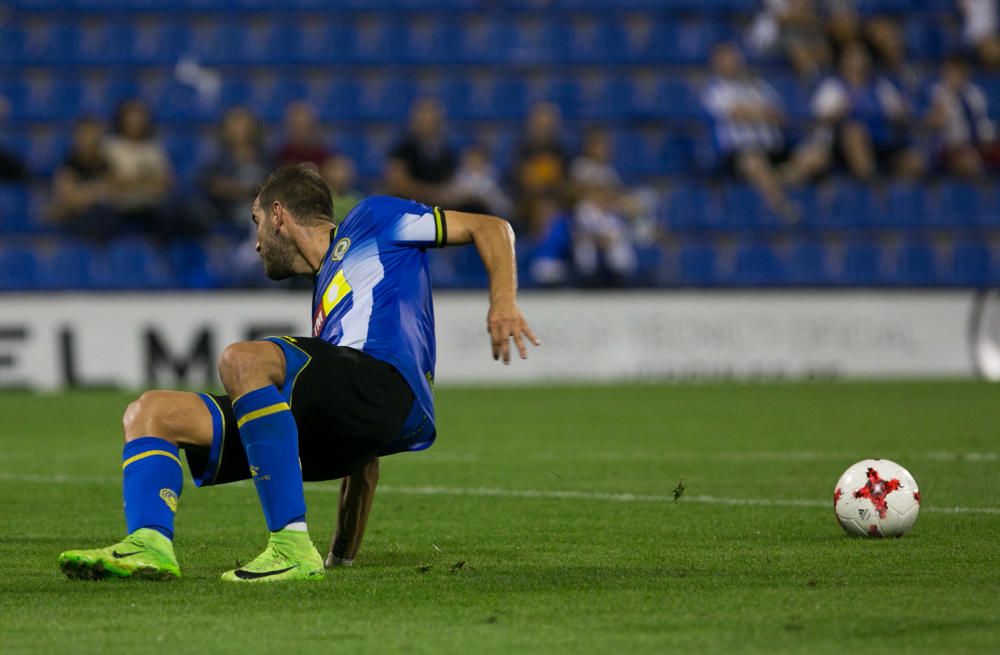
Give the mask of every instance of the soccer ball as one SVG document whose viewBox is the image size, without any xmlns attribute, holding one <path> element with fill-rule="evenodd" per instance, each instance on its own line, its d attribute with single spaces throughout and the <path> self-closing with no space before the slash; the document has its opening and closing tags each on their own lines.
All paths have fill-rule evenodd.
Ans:
<svg viewBox="0 0 1000 655">
<path fill-rule="evenodd" d="M 891 460 L 870 459 L 858 462 L 848 468 L 837 482 L 834 493 L 834 508 L 837 520 L 848 534 L 873 537 L 901 537 L 910 531 L 918 515 L 920 507 L 920 494 L 915 480 L 907 470 Z"/>
</svg>

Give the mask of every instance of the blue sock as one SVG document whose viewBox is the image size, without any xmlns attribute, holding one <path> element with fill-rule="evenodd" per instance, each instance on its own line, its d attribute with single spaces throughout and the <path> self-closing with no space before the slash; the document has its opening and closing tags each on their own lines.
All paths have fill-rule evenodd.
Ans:
<svg viewBox="0 0 1000 655">
<path fill-rule="evenodd" d="M 233 403 L 240 435 L 269 530 L 276 533 L 292 522 L 304 521 L 306 510 L 299 457 L 297 426 L 287 403 L 276 387 L 268 386 L 245 393 Z"/>
<path fill-rule="evenodd" d="M 161 438 L 146 436 L 127 442 L 123 449 L 123 491 L 125 515 L 129 534 L 140 528 L 149 528 L 157 530 L 169 539 L 173 539 L 174 519 L 178 501 L 182 490 L 183 474 L 177 446 Z"/>
</svg>

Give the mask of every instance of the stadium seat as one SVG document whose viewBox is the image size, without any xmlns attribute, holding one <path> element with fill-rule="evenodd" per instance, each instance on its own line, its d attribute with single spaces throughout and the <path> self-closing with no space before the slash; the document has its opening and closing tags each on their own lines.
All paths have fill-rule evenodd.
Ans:
<svg viewBox="0 0 1000 655">
<path fill-rule="evenodd" d="M 106 253 L 108 265 L 108 287 L 118 289 L 152 289 L 174 286 L 169 271 L 157 249 L 147 242 L 140 239 L 127 238 L 113 242 L 107 248 Z"/>
<path fill-rule="evenodd" d="M 772 286 L 784 281 L 784 271 L 780 262 L 771 246 L 761 242 L 751 241 L 737 245 L 733 268 L 726 281 L 737 286 Z"/>
<path fill-rule="evenodd" d="M 9 291 L 33 290 L 39 287 L 40 280 L 39 273 L 39 263 L 34 248 L 28 246 L 0 245 L 0 290 Z"/>
<path fill-rule="evenodd" d="M 895 284 L 905 286 L 928 286 L 941 283 L 943 281 L 938 275 L 935 251 L 929 243 L 921 241 L 914 241 L 901 244 L 895 254 L 891 281 Z"/>
<path fill-rule="evenodd" d="M 918 227 L 924 224 L 927 220 L 926 212 L 928 203 L 928 198 L 923 186 L 904 182 L 891 184 L 886 191 L 885 196 L 884 209 L 875 216 L 875 223 L 881 227 L 901 227 L 905 228 Z"/>
<path fill-rule="evenodd" d="M 722 219 L 723 210 L 715 194 L 711 193 L 704 185 L 693 183 L 685 183 L 678 186 L 669 193 L 666 203 L 666 212 L 667 228 L 671 230 L 692 230 L 712 228 L 719 225 Z"/>
<path fill-rule="evenodd" d="M 874 194 L 868 185 L 846 180 L 838 180 L 833 182 L 825 203 L 827 211 L 814 218 L 808 216 L 804 217 L 806 222 L 816 227 L 832 227 L 852 229 L 871 227 L 875 221 L 875 217 L 879 211 Z"/>
<path fill-rule="evenodd" d="M 24 232 L 32 225 L 29 217 L 30 193 L 26 185 L 12 184 L 0 185 L 0 234 L 14 232 Z"/>
<path fill-rule="evenodd" d="M 928 214 L 928 223 L 933 226 L 948 227 L 960 227 L 974 225 L 980 223 L 984 215 L 983 206 L 983 194 L 980 188 L 971 183 L 955 182 L 948 181 L 940 184 L 936 191 L 936 200 L 934 204 L 933 211 Z"/>
<path fill-rule="evenodd" d="M 947 280 L 953 284 L 976 288 L 983 288 L 991 285 L 992 256 L 989 246 L 979 241 L 962 241 L 955 244 L 950 254 L 950 274 Z"/>
<path fill-rule="evenodd" d="M 45 258 L 42 273 L 42 285 L 48 289 L 60 290 L 101 288 L 107 280 L 103 270 L 103 261 L 98 257 L 94 248 L 82 242 L 71 240 L 65 240 L 57 245 L 51 253 Z"/>
<path fill-rule="evenodd" d="M 709 286 L 718 283 L 717 260 L 717 254 L 715 248 L 709 243 L 686 243 L 681 248 L 679 254 L 679 281 L 682 285 L 693 286 Z"/>
<path fill-rule="evenodd" d="M 838 282 L 853 286 L 875 286 L 883 284 L 885 280 L 882 261 L 883 253 L 881 248 L 876 244 L 865 241 L 849 242 L 843 250 Z"/>
<path fill-rule="evenodd" d="M 822 241 L 809 239 L 796 242 L 789 247 L 786 260 L 786 279 L 791 285 L 812 286 L 822 286 L 830 283 L 832 276 L 829 266 L 828 253 Z"/>
<path fill-rule="evenodd" d="M 182 288 L 202 289 L 218 286 L 218 282 L 211 273 L 208 264 L 208 256 L 202 245 L 195 241 L 182 240 L 172 243 L 168 249 L 166 255 L 170 271 L 168 279 L 172 284 Z M 170 286 L 166 281 L 162 286 Z"/>
</svg>

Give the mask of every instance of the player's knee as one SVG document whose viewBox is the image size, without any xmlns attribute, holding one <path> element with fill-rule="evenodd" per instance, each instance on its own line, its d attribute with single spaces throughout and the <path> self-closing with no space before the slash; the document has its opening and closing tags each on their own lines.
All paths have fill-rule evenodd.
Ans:
<svg viewBox="0 0 1000 655">
<path fill-rule="evenodd" d="M 169 392 L 153 390 L 143 393 L 128 405 L 123 416 L 124 440 L 128 442 L 144 436 L 156 436 L 171 441 L 171 435 L 177 432 L 175 412 L 169 400 Z"/>
<path fill-rule="evenodd" d="M 257 384 L 264 382 L 277 383 L 280 379 L 280 373 L 283 367 L 283 362 L 280 358 L 280 348 L 268 342 L 238 342 L 226 347 L 220 358 L 218 367 L 220 378 L 228 390 L 239 389 L 250 383 Z"/>
</svg>

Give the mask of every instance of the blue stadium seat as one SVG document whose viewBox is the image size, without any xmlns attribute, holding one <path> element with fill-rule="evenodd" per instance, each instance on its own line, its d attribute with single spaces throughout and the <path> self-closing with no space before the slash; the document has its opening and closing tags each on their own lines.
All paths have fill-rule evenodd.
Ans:
<svg viewBox="0 0 1000 655">
<path fill-rule="evenodd" d="M 810 104 L 810 93 L 796 77 L 789 75 L 769 75 L 765 78 L 774 88 L 781 99 L 786 116 L 795 121 L 805 121 L 812 118 L 812 110 Z"/>
<path fill-rule="evenodd" d="M 867 185 L 847 180 L 839 180 L 834 182 L 829 194 L 826 206 L 827 211 L 820 214 L 816 219 L 808 216 L 804 217 L 804 221 L 817 227 L 864 228 L 872 226 L 880 209 L 877 205 L 876 200 L 871 188 Z"/>
<path fill-rule="evenodd" d="M 732 229 L 760 230 L 777 224 L 778 219 L 767 207 L 761 194 L 748 184 L 736 183 L 729 183 L 723 189 L 723 195 L 724 211 L 722 212 L 723 226 Z"/>
<path fill-rule="evenodd" d="M 782 265 L 771 246 L 765 243 L 751 241 L 737 245 L 733 269 L 729 276 L 727 281 L 738 286 L 772 286 L 784 281 L 784 271 Z"/>
<path fill-rule="evenodd" d="M 992 254 L 988 245 L 980 241 L 960 241 L 953 246 L 950 258 L 950 269 L 948 279 L 952 284 L 983 289 L 991 284 L 992 262 Z"/>
<path fill-rule="evenodd" d="M 665 145 L 663 132 L 648 130 L 628 130 L 617 134 L 615 138 L 615 159 L 616 167 L 628 181 L 647 176 L 661 175 L 665 172 L 664 159 Z"/>
<path fill-rule="evenodd" d="M 932 212 L 928 214 L 927 220 L 930 225 L 948 227 L 958 227 L 974 225 L 980 223 L 984 215 L 984 200 L 982 192 L 976 185 L 969 183 L 948 181 L 941 184 L 936 191 L 936 201 Z"/>
<path fill-rule="evenodd" d="M 694 183 L 678 185 L 667 197 L 666 216 L 668 229 L 679 230 L 705 229 L 715 227 L 721 223 L 723 211 L 716 195 L 703 185 Z"/>
<path fill-rule="evenodd" d="M 942 282 L 937 271 L 936 255 L 933 248 L 929 243 L 922 241 L 911 241 L 901 245 L 895 253 L 893 270 L 891 280 L 895 284 L 905 286 L 927 286 Z"/>
<path fill-rule="evenodd" d="M 0 184 L 0 233 L 22 232 L 28 230 L 31 224 L 29 217 L 30 192 L 26 185 Z"/>
<path fill-rule="evenodd" d="M 453 44 L 458 40 L 459 28 L 449 21 L 443 20 L 439 15 L 431 17 L 421 17 L 408 22 L 405 28 L 397 28 L 399 35 L 404 41 L 395 44 L 400 56 L 409 61 L 425 64 L 432 64 L 453 61 L 455 54 Z M 390 32 L 388 38 L 393 38 L 394 32 Z"/>
<path fill-rule="evenodd" d="M 703 113 L 702 107 L 697 94 L 686 81 L 675 79 L 662 79 L 657 92 L 654 114 L 662 119 L 667 120 L 689 121 L 701 118 Z"/>
<path fill-rule="evenodd" d="M 295 25 L 298 33 L 296 38 L 283 46 L 290 49 L 290 56 L 299 64 L 314 65 L 349 62 L 353 57 L 356 36 L 349 21 L 340 19 L 326 20 L 326 16 L 320 17 L 314 16 Z"/>
<path fill-rule="evenodd" d="M 33 290 L 38 288 L 40 281 L 39 272 L 40 268 L 37 256 L 34 249 L 26 246 L 6 245 L 0 245 L 0 290 L 8 291 L 13 290 Z"/>
<path fill-rule="evenodd" d="M 792 244 L 788 250 L 786 268 L 786 276 L 789 283 L 794 285 L 809 286 L 818 286 L 829 284 L 832 277 L 829 265 L 829 256 L 822 240 L 803 240 Z"/>
<path fill-rule="evenodd" d="M 45 288 L 60 290 L 102 288 L 107 277 L 103 271 L 103 261 L 98 256 L 94 248 L 82 242 L 71 240 L 67 240 L 58 244 L 45 260 L 42 273 L 42 283 Z"/>
<path fill-rule="evenodd" d="M 654 286 L 659 283 L 665 260 L 663 249 L 657 245 L 636 246 L 636 254 L 638 266 L 634 281 L 635 284 L 645 286 Z"/>
<path fill-rule="evenodd" d="M 681 248 L 679 254 L 679 280 L 681 284 L 692 286 L 709 286 L 718 283 L 717 256 L 715 248 L 709 243 L 686 243 Z"/>
<path fill-rule="evenodd" d="M 923 225 L 927 220 L 927 212 L 928 198 L 923 186 L 902 182 L 890 184 L 886 191 L 885 196 L 884 210 L 876 216 L 876 224 L 885 227 L 915 227 Z"/>
<path fill-rule="evenodd" d="M 128 238 L 116 241 L 110 244 L 106 251 L 108 266 L 108 287 L 118 289 L 153 289 L 173 286 L 173 281 L 165 264 L 158 250 L 144 240 Z"/>
<path fill-rule="evenodd" d="M 882 261 L 883 255 L 882 250 L 877 244 L 865 241 L 855 241 L 847 244 L 843 249 L 842 258 L 838 279 L 839 283 L 855 286 L 875 286 L 883 284 L 885 280 Z"/>
<path fill-rule="evenodd" d="M 202 245 L 195 241 L 182 240 L 171 243 L 167 251 L 167 262 L 171 273 L 168 277 L 172 284 L 182 288 L 190 288 L 199 289 L 216 287 L 220 281 L 215 279 L 210 270 L 208 263 L 208 256 Z M 169 283 L 165 283 L 161 286 L 169 286 Z"/>
<path fill-rule="evenodd" d="M 140 23 L 136 26 L 136 41 L 131 53 L 134 62 L 145 65 L 170 65 L 192 51 L 193 31 L 186 22 L 182 20 L 165 19 L 161 17 L 157 20 Z"/>
<path fill-rule="evenodd" d="M 416 96 L 416 81 L 403 77 L 366 77 L 362 82 L 359 100 L 359 110 L 362 115 L 374 119 L 402 121 L 407 117 L 410 105 Z"/>
</svg>

